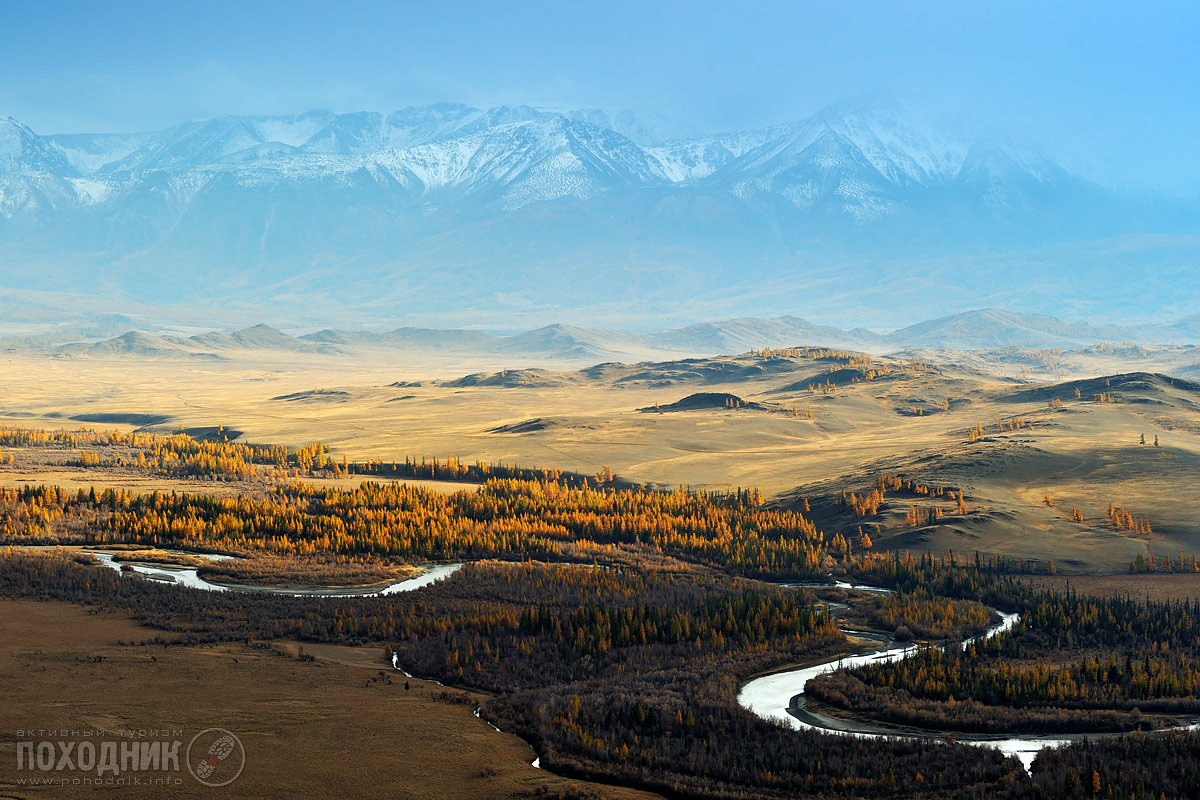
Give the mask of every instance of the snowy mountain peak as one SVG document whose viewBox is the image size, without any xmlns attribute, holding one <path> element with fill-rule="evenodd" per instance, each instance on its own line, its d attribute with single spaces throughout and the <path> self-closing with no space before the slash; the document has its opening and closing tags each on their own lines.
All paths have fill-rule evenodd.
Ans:
<svg viewBox="0 0 1200 800">
<path fill-rule="evenodd" d="M 555 114 L 590 124 L 596 127 L 614 131 L 642 146 L 658 146 L 673 140 L 699 139 L 703 135 L 693 127 L 659 114 L 632 111 L 628 109 L 596 108 L 538 108 L 542 112 Z"/>
<path fill-rule="evenodd" d="M 881 174 L 893 181 L 913 180 L 925 184 L 952 177 L 958 170 L 970 145 L 971 133 L 956 127 L 940 126 L 921 118 L 895 100 L 875 98 L 865 103 L 832 105 L 816 116 L 830 133 L 858 151 Z"/>
<path fill-rule="evenodd" d="M 623 162 L 639 180 L 678 184 L 706 180 L 727 185 L 741 198 L 767 191 L 802 208 L 830 195 L 849 208 L 864 197 L 878 209 L 892 202 L 884 197 L 895 189 L 942 186 L 963 172 L 974 183 L 991 183 L 993 171 L 1006 179 L 1021 168 L 1041 175 L 1048 171 L 1043 160 L 1021 156 L 1013 146 L 984 146 L 975 132 L 923 121 L 893 100 L 873 98 L 868 101 L 834 104 L 803 121 L 754 131 L 679 138 L 687 129 L 661 116 L 609 109 L 560 109 L 513 105 L 481 109 L 459 104 L 438 104 L 400 109 L 391 113 L 313 111 L 294 116 L 224 117 L 195 121 L 151 134 L 39 136 L 14 120 L 5 121 L 0 139 L 0 157 L 7 172 L 38 170 L 82 176 L 113 175 L 130 171 L 211 169 L 239 165 L 254 169 L 311 171 L 322 166 L 337 173 L 361 165 L 354 159 L 419 160 L 424 171 L 454 171 L 453 163 L 485 140 L 502 149 L 505 136 L 514 150 L 529 147 L 529 131 L 520 132 L 519 125 L 538 122 L 543 135 L 561 138 L 571 126 L 586 126 L 591 133 L 575 135 L 602 173 L 620 174 L 625 170 L 598 165 Z M 430 160 L 448 162 L 431 167 Z"/>
<path fill-rule="evenodd" d="M 683 138 L 658 117 L 611 110 L 441 104 L 378 112 L 216 117 L 147 133 L 39 135 L 14 119 L 0 120 L 0 286 L 23 286 L 34 268 L 47 291 L 72 291 L 101 272 L 112 292 L 152 302 L 320 297 L 334 305 L 403 306 L 524 309 L 595 301 L 620 314 L 645 303 L 672 304 L 700 288 L 744 304 L 719 308 L 744 314 L 789 296 L 805 302 L 840 285 L 832 303 L 850 302 L 865 290 L 900 296 L 912 283 L 912 258 L 930 272 L 924 288 L 960 281 L 973 302 L 1015 282 L 992 280 L 984 264 L 1013 252 L 1030 271 L 1022 280 L 1031 287 L 1071 272 L 1046 269 L 1029 252 L 1063 253 L 1061 245 L 1151 233 L 1133 246 L 1147 263 L 1164 264 L 1161 274 L 1188 286 L 1198 219 L 1192 207 L 1126 199 L 1081 178 L 1041 151 L 969 124 L 924 119 L 895 102 L 874 100 L 833 105 L 804 120 L 762 129 Z M 1091 270 L 1106 259 L 1131 258 L 1122 247 L 1098 246 L 1078 263 Z M 812 286 L 795 287 L 820 271 Z"/>
<path fill-rule="evenodd" d="M 8 116 L 0 120 L 0 173 L 10 172 L 50 172 L 62 174 L 70 174 L 74 172 L 64 156 L 41 138 L 27 126 Z"/>
<path fill-rule="evenodd" d="M 747 156 L 746 166 L 772 179 L 815 170 L 873 183 L 880 181 L 897 185 L 912 184 L 928 186 L 950 179 L 957 173 L 970 142 L 961 132 L 940 130 L 925 123 L 896 102 L 873 101 L 867 104 L 833 104 L 809 119 L 787 127 L 786 132 L 768 142 L 758 151 Z"/>
</svg>

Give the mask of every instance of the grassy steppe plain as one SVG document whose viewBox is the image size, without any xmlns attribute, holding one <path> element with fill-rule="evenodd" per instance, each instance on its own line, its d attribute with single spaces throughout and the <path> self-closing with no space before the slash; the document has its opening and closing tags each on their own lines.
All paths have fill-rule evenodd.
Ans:
<svg viewBox="0 0 1200 800">
<path fill-rule="evenodd" d="M 586 369 L 503 369 L 502 364 L 368 351 L 350 356 L 249 350 L 218 360 L 4 354 L 0 422 L 30 426 L 79 427 L 74 416 L 139 414 L 165 417 L 156 430 L 222 426 L 241 432 L 241 441 L 299 445 L 319 439 L 353 459 L 456 456 L 463 459 L 553 467 L 591 474 L 606 465 L 622 478 L 651 485 L 705 488 L 758 487 L 772 501 L 798 504 L 809 498 L 824 529 L 854 531 L 859 521 L 832 512 L 818 502 L 846 491 L 870 492 L 877 474 L 890 473 L 963 490 L 970 514 L 938 526 L 906 526 L 907 501 L 888 501 L 871 531 L 877 547 L 942 552 L 948 549 L 1054 561 L 1061 571 L 1122 571 L 1137 556 L 1200 552 L 1200 394 L 1192 383 L 1154 373 L 1177 367 L 1178 353 L 1137 349 L 1127 352 L 989 354 L 920 353 L 916 369 L 909 356 L 873 359 L 874 378 L 859 377 L 838 360 L 748 355 L 635 365 L 601 365 Z M 17 465 L 0 470 L 0 483 L 43 482 L 189 490 L 193 482 L 79 471 L 56 464 Z M 672 403 L 696 393 L 727 393 L 759 408 L 708 407 L 664 413 L 640 410 Z M 1152 523 L 1150 535 L 1117 529 L 1105 514 L 1110 502 Z M 979 424 L 985 435 L 973 443 L 967 430 Z M 1083 510 L 1083 524 L 1071 520 L 1072 504 Z M 217 485 L 219 491 L 242 491 L 245 487 Z"/>
</svg>

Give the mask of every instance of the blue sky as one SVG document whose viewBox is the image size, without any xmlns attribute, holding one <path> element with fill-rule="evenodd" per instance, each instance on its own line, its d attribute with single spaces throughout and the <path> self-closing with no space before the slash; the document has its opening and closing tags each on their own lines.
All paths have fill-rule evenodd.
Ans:
<svg viewBox="0 0 1200 800">
<path fill-rule="evenodd" d="M 12 115 L 42 133 L 145 130 L 218 114 L 295 113 L 315 108 L 384 110 L 437 101 L 624 107 L 662 112 L 710 132 L 801 119 L 829 102 L 878 90 L 893 92 L 917 106 L 979 113 L 1010 129 L 1078 153 L 1103 173 L 1134 182 L 1200 192 L 1200 3 L 728 2 L 317 3 L 307 2 L 4 2 L 0 2 L 0 115 Z"/>
</svg>

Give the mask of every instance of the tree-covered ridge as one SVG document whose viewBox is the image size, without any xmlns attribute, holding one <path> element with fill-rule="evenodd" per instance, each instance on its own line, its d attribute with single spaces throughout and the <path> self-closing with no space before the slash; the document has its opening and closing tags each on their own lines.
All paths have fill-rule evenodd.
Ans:
<svg viewBox="0 0 1200 800">
<path fill-rule="evenodd" d="M 443 494 L 412 485 L 365 483 L 357 489 L 316 488 L 301 483 L 273 488 L 257 496 L 220 497 L 156 492 L 144 495 L 109 488 L 100 493 L 44 487 L 0 490 L 0 533 L 11 541 L 130 542 L 152 545 L 258 551 L 291 555 L 346 554 L 430 560 L 495 557 L 575 558 L 588 555 L 602 558 L 623 548 L 670 554 L 751 575 L 811 575 L 833 566 L 833 557 L 850 553 L 840 534 L 828 539 L 799 512 L 764 509 L 756 493 L 715 494 L 576 487 L 554 482 L 492 479 L 478 491 Z"/>
<path fill-rule="evenodd" d="M 1094 797 L 1109 800 L 1159 800 L 1166 798 L 1192 800 L 1200 795 L 1200 731 L 1183 731 L 1085 740 L 1068 747 L 1043 750 L 1036 760 L 1033 782 L 1038 797 L 1059 800 L 1089 800 Z"/>
<path fill-rule="evenodd" d="M 359 461 L 330 457 L 330 447 L 318 441 L 297 447 L 230 441 L 230 435 L 240 436 L 220 426 L 207 430 L 199 439 L 182 430 L 171 434 L 86 428 L 73 430 L 39 429 L 0 424 L 0 465 L 13 462 L 13 448 L 39 448 L 74 452 L 70 465 L 86 467 L 116 467 L 186 478 L 246 479 L 263 474 L 256 466 L 272 468 L 265 474 L 275 477 L 295 477 L 316 475 L 409 478 L 467 482 L 482 482 L 495 478 L 554 481 L 579 486 L 605 482 L 600 476 L 589 477 L 556 469 L 533 468 L 501 463 L 468 463 L 451 455 L 443 459 L 426 457 L 387 461 L 379 459 Z M 627 485 L 610 475 L 606 481 Z"/>
<path fill-rule="evenodd" d="M 930 640 L 961 639 L 978 632 L 999 621 L 998 617 L 985 606 L 977 601 L 938 597 L 925 587 L 912 592 L 900 591 L 882 596 L 876 595 L 859 602 L 855 608 L 871 628 L 891 632 L 896 639 L 904 641 L 913 639 Z"/>
<path fill-rule="evenodd" d="M 329 448 L 318 442 L 296 448 L 274 445 L 248 444 L 228 441 L 219 427 L 211 440 L 198 440 L 183 432 L 167 435 L 135 431 L 127 433 L 115 429 L 45 430 L 0 425 L 0 447 L 39 447 L 81 450 L 75 463 L 81 466 L 97 466 L 104 465 L 130 467 L 161 474 L 190 477 L 249 477 L 257 473 L 254 465 L 268 465 L 280 470 L 308 473 L 317 470 L 339 468 L 328 456 Z"/>
</svg>

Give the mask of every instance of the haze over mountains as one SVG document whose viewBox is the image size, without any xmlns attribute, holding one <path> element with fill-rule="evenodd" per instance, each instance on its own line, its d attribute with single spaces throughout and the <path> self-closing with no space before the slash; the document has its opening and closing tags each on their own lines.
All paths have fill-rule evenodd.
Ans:
<svg viewBox="0 0 1200 800">
<path fill-rule="evenodd" d="M 798 317 L 740 318 L 649 333 L 634 333 L 556 324 L 513 335 L 498 335 L 476 330 L 403 327 L 388 331 L 355 331 L 328 329 L 295 336 L 263 324 L 228 332 L 209 332 L 187 336 L 132 330 L 107 338 L 90 337 L 71 342 L 69 330 L 60 338 L 41 336 L 0 338 L 0 352 L 40 351 L 58 357 L 110 357 L 223 359 L 245 352 L 282 352 L 333 355 L 386 351 L 401 355 L 414 352 L 514 358 L 513 366 L 546 361 L 587 365 L 608 360 L 628 361 L 741 353 L 757 349 L 801 346 L 834 347 L 879 354 L 920 349 L 963 351 L 1001 350 L 1074 349 L 1105 343 L 1194 346 L 1200 343 L 1200 315 L 1165 325 L 1123 326 L 1065 322 L 1052 317 L 1021 315 L 992 308 L 930 320 L 886 333 L 861 328 L 848 330 L 818 325 Z M 131 322 L 119 319 L 108 322 L 113 325 Z"/>
<path fill-rule="evenodd" d="M 385 114 L 312 112 L 294 117 L 222 117 L 149 133 L 40 135 L 14 119 L 0 120 L 0 288 L 100 296 L 113 311 L 125 303 L 243 309 L 245 317 L 280 323 L 302 316 L 317 325 L 405 318 L 433 326 L 528 327 L 568 319 L 599 327 L 648 329 L 677 321 L 798 313 L 855 325 L 898 326 L 944 312 L 991 305 L 1098 320 L 1170 321 L 1192 314 L 1200 301 L 1200 214 L 1194 201 L 1126 192 L 1094 182 L 1036 147 L 962 123 L 928 123 L 889 100 L 835 105 L 796 123 L 752 131 L 703 136 L 657 116 L 611 111 L 434 105 Z"/>
</svg>

